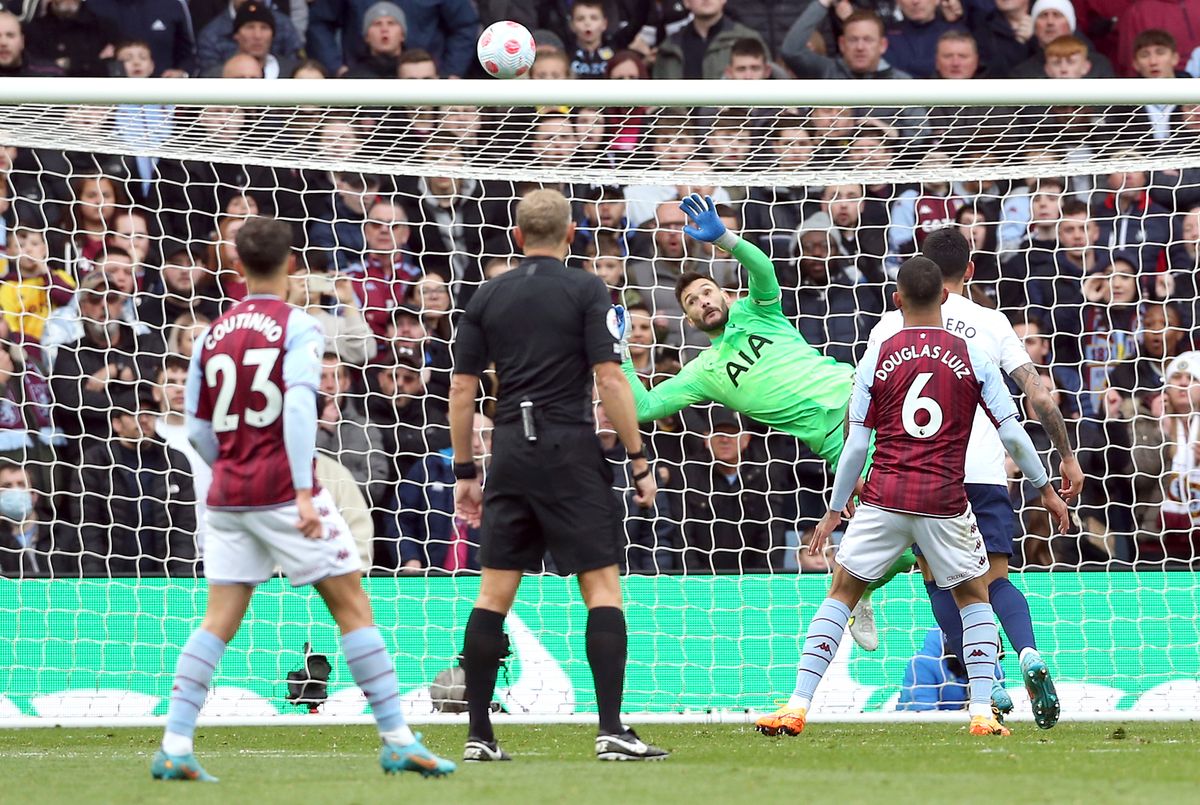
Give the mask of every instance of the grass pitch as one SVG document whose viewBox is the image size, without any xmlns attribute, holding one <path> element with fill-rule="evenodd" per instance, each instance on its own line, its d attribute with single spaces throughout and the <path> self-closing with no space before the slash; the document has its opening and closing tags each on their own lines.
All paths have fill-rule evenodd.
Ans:
<svg viewBox="0 0 1200 805">
<path fill-rule="evenodd" d="M 449 778 L 428 781 L 413 775 L 386 778 L 377 766 L 377 739 L 370 727 L 279 728 L 203 728 L 197 733 L 197 756 L 221 782 L 215 785 L 153 782 L 147 769 L 161 733 L 155 729 L 37 729 L 0 731 L 0 802 L 40 805 L 122 803 L 189 803 L 318 805 L 386 802 L 485 805 L 548 803 L 682 803 L 704 805 L 767 801 L 856 803 L 1007 802 L 1042 803 L 1195 802 L 1200 794 L 1200 727 L 1191 723 L 1067 723 L 1045 733 L 1028 723 L 1018 723 L 1010 739 L 971 738 L 963 724 L 812 724 L 800 738 L 764 739 L 748 726 L 648 725 L 638 728 L 644 737 L 675 752 L 665 763 L 602 764 L 592 757 L 593 728 L 573 725 L 500 726 L 500 736 L 514 763 L 467 765 Z M 463 727 L 423 729 L 429 747 L 457 759 L 462 749 Z"/>
</svg>

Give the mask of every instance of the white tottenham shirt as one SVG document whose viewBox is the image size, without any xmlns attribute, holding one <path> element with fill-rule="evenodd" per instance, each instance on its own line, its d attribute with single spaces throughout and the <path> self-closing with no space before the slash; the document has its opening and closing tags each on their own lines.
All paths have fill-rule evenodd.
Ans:
<svg viewBox="0 0 1200 805">
<path fill-rule="evenodd" d="M 942 307 L 943 324 L 948 331 L 963 338 L 976 348 L 983 352 L 1007 374 L 1030 362 L 1029 355 L 1006 317 L 998 311 L 980 306 L 961 295 L 952 293 Z M 964 482 L 968 484 L 986 484 L 1007 486 L 1007 476 L 1005 470 L 1005 451 L 995 428 L 981 408 L 977 408 L 967 449 Z M 869 347 L 878 344 L 899 332 L 903 327 L 902 314 L 898 309 L 885 314 L 871 332 L 868 341 Z"/>
</svg>

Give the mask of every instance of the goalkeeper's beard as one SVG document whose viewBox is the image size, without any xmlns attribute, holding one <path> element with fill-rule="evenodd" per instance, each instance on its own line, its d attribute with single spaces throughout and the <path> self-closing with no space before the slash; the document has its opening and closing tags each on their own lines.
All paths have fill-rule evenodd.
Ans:
<svg viewBox="0 0 1200 805">
<path fill-rule="evenodd" d="M 707 313 L 701 313 L 699 319 L 691 320 L 695 327 L 703 332 L 709 333 L 714 331 L 723 329 L 728 324 L 729 314 L 728 304 L 719 310 L 718 316 L 709 322 L 704 321 Z"/>
</svg>

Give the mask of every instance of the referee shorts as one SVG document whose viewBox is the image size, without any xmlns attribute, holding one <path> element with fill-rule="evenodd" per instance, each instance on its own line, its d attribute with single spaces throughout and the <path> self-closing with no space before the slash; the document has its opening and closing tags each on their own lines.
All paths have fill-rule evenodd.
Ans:
<svg viewBox="0 0 1200 805">
<path fill-rule="evenodd" d="M 479 556 L 482 567 L 506 570 L 537 570 L 547 550 L 560 573 L 577 574 L 620 563 L 624 534 L 618 500 L 612 491 L 613 475 L 593 428 L 583 425 L 551 425 L 539 423 L 536 443 L 526 440 L 519 424 L 498 425 L 493 432 L 493 454 L 485 485 Z"/>
</svg>

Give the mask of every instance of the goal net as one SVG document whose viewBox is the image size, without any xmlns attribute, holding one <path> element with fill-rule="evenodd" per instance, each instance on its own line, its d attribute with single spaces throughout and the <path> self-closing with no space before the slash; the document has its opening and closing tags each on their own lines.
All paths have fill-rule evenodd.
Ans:
<svg viewBox="0 0 1200 805">
<path fill-rule="evenodd" d="M 783 311 L 815 349 L 852 364 L 890 301 L 897 266 L 937 227 L 958 226 L 974 248 L 970 297 L 1009 316 L 1068 421 L 1087 478 L 1075 534 L 1053 536 L 1029 486 L 1013 478 L 1007 490 L 1019 514 L 1011 576 L 1029 600 L 1040 648 L 1055 674 L 1066 717 L 1174 717 L 1200 714 L 1200 629 L 1197 622 L 1200 496 L 1200 353 L 1195 352 L 1200 234 L 1200 98 L 1187 82 L 417 82 L 262 82 L 6 79 L 0 90 L 0 314 L 0 723 L 130 723 L 165 714 L 175 656 L 204 609 L 203 512 L 209 472 L 186 442 L 181 388 L 196 335 L 244 292 L 233 237 L 248 217 L 270 213 L 294 226 L 296 267 L 289 297 L 321 318 L 327 333 L 317 476 L 332 490 L 360 545 L 377 620 L 393 653 L 412 718 L 457 710 L 453 669 L 478 583 L 477 534 L 454 519 L 446 410 L 455 324 L 474 291 L 521 259 L 510 232 L 517 201 L 534 187 L 553 186 L 570 197 L 577 226 L 570 267 L 598 273 L 632 314 L 632 360 L 645 385 L 665 383 L 709 342 L 685 321 L 672 289 L 675 276 L 692 268 L 709 274 L 734 297 L 748 290 L 745 269 L 682 233 L 681 193 L 711 194 L 725 222 L 772 257 L 783 292 Z M 800 553 L 826 503 L 832 471 L 793 438 L 705 403 L 644 426 L 663 488 L 652 510 L 633 506 L 620 448 L 597 414 L 626 513 L 625 587 L 630 635 L 625 709 L 643 718 L 743 718 L 791 690 L 805 626 L 825 594 L 832 554 Z M 262 585 L 216 676 L 203 717 L 232 723 L 302 718 L 365 719 L 365 703 L 337 652 L 337 632 L 316 594 L 275 579 Z M 846 639 L 817 697 L 821 715 L 868 719 L 963 701 L 951 666 L 942 685 L 913 685 L 913 668 L 938 666 L 942 649 L 919 573 L 905 573 L 874 594 L 881 645 L 867 653 Z M 589 718 L 595 708 L 583 637 L 586 614 L 571 583 L 546 566 L 526 579 L 507 627 L 513 646 L 497 695 L 506 712 L 533 719 Z M 307 651 L 331 659 L 328 683 L 303 687 Z M 488 380 L 476 450 L 486 469 L 494 382 Z M 1055 475 L 1059 459 L 1034 420 L 1027 427 Z M 1014 690 L 1021 687 L 1012 651 L 1001 662 Z M 946 322 L 968 337 L 975 321 Z"/>
</svg>

